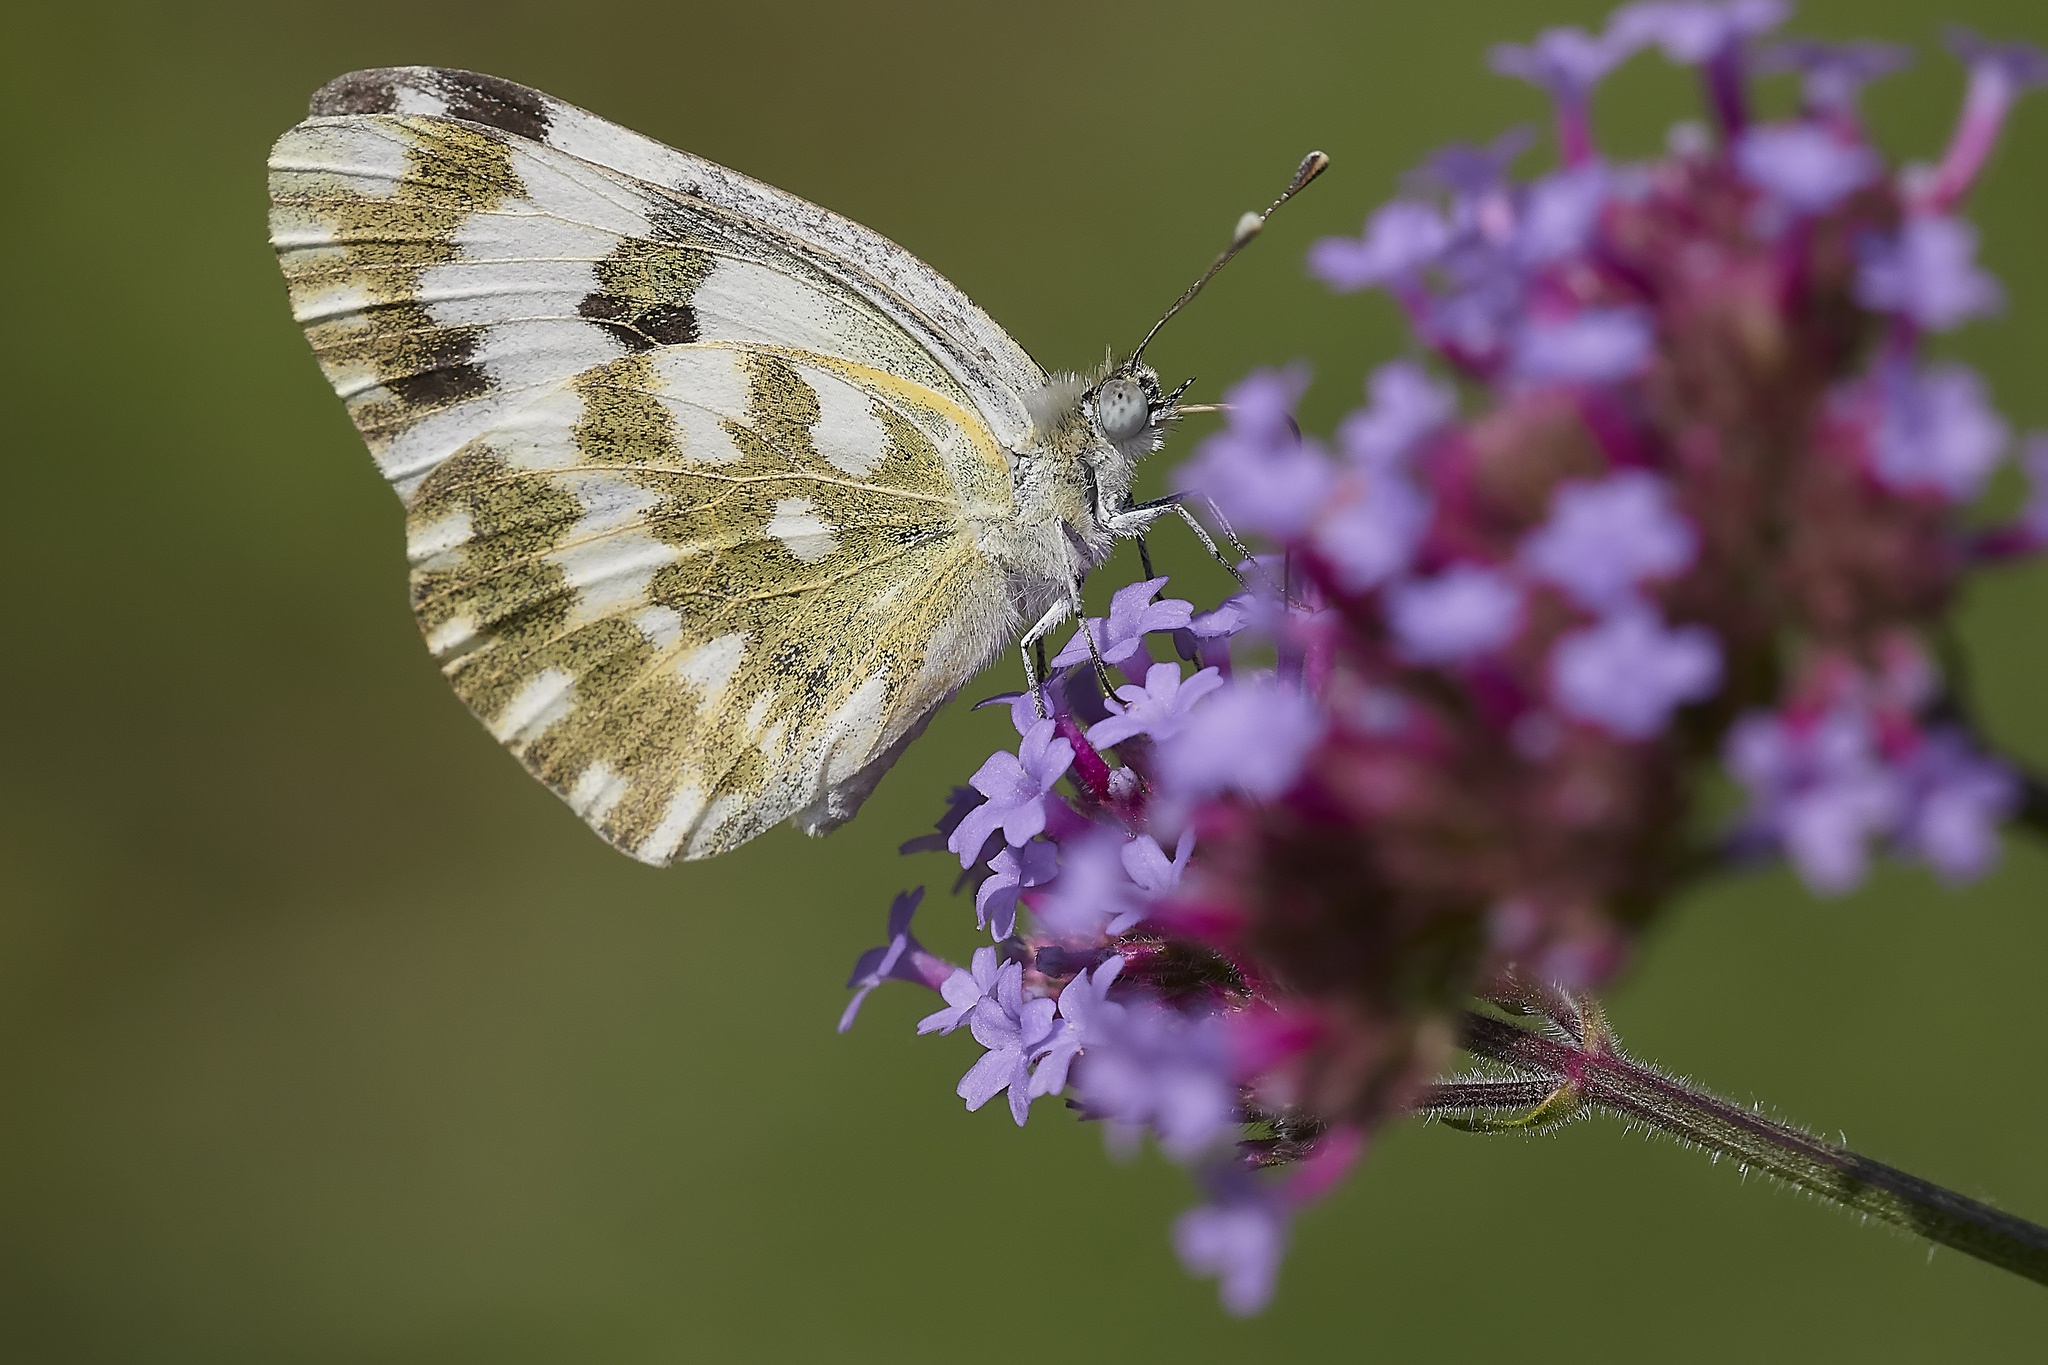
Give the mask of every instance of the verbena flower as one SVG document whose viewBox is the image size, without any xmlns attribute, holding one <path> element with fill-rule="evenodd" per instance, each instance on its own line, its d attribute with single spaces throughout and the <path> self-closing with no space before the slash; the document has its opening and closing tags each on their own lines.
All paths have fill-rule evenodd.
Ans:
<svg viewBox="0 0 2048 1365">
<path fill-rule="evenodd" d="M 1555 28 L 1490 60 L 1553 98 L 1560 166 L 1523 183 L 1510 170 L 1529 145 L 1518 135 L 1432 155 L 1358 237 L 1317 244 L 1309 268 L 1337 291 L 1384 290 L 1430 357 L 1380 367 L 1328 446 L 1298 432 L 1305 370 L 1260 370 L 1229 390 L 1225 422 L 1175 475 L 1265 545 L 1237 598 L 1200 612 L 1155 577 L 1127 586 L 1060 651 L 1043 691 L 1010 702 L 1020 742 L 985 761 L 916 850 L 949 849 L 993 938 L 963 970 L 929 955 L 908 932 L 914 894 L 892 909 L 887 943 L 861 957 L 842 1027 L 880 981 L 916 981 L 943 998 L 919 1032 L 971 1032 L 984 1050 L 957 1088 L 971 1109 L 1005 1093 L 1015 1122 L 1055 1095 L 1123 1147 L 1148 1137 L 1192 1171 L 1206 1197 L 1175 1229 L 1180 1256 L 1241 1313 L 1270 1299 L 1293 1221 L 1447 1062 L 1459 1006 L 1508 978 L 1595 987 L 1622 968 L 1641 932 L 1693 878 L 1777 857 L 1823 894 L 1854 888 L 1877 856 L 1900 856 L 1953 881 L 1983 874 L 2024 794 L 2018 776 L 1975 737 L 1936 663 L 1944 617 L 1971 567 L 2048 547 L 2048 434 L 2023 443 L 2033 493 L 2011 521 L 1988 524 L 1971 508 L 2014 444 L 1981 378 L 1924 358 L 1924 340 L 2001 305 L 1960 209 L 2017 94 L 2048 79 L 2048 54 L 1959 35 L 1970 83 L 1955 138 L 1932 169 L 1895 170 L 1860 126 L 1856 92 L 1904 63 L 1888 46 L 1765 41 L 1787 10 L 1778 0 L 1626 5 L 1600 33 Z M 1604 159 L 1588 109 L 1600 77 L 1646 47 L 1699 71 L 1714 129 L 1637 166 Z M 1756 69 L 1799 72 L 1806 90 L 1796 118 L 1757 122 L 1747 86 Z M 1729 828 L 1703 835 L 1702 795 L 1719 770 L 1743 795 Z M 1088 641 L 1126 680 L 1099 692 Z"/>
</svg>

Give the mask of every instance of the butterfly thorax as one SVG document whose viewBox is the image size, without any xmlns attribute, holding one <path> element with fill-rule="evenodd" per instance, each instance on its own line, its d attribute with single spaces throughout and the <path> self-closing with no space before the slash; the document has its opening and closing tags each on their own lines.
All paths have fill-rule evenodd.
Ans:
<svg viewBox="0 0 2048 1365">
<path fill-rule="evenodd" d="M 1108 558 L 1118 534 L 1111 523 L 1115 513 L 1129 507 L 1138 461 L 1162 446 L 1166 428 L 1176 419 L 1176 404 L 1161 392 L 1155 373 L 1149 367 L 1138 366 L 1086 376 L 1058 374 L 1025 400 L 1033 420 L 1032 445 L 1011 453 L 1015 522 L 995 530 L 989 552 L 1017 578 L 1042 578 L 1048 586 L 1062 589 Z"/>
</svg>

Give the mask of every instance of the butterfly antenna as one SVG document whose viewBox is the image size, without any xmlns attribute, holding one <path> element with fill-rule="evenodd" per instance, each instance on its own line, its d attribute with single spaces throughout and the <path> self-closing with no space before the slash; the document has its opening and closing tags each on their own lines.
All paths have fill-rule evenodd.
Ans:
<svg viewBox="0 0 2048 1365">
<path fill-rule="evenodd" d="M 1328 168 L 1331 159 L 1322 151 L 1313 151 L 1303 158 L 1285 190 L 1263 212 L 1247 212 L 1239 219 L 1229 245 L 1195 281 L 1181 294 L 1152 327 L 1131 355 L 1128 365 L 1135 366 L 1150 343 L 1167 322 L 1193 300 L 1224 267 L 1259 234 L 1269 217 Z"/>
</svg>

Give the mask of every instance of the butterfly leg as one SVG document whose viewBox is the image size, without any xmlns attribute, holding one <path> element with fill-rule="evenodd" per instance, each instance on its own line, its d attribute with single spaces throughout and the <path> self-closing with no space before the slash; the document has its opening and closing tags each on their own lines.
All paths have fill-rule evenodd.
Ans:
<svg viewBox="0 0 2048 1365">
<path fill-rule="evenodd" d="M 1198 493 L 1180 493 L 1136 504 L 1104 516 L 1104 523 L 1113 534 L 1139 537 L 1147 578 L 1152 577 L 1148 554 L 1144 554 L 1142 535 L 1160 518 L 1169 513 L 1176 515 L 1188 525 L 1207 553 L 1243 587 L 1245 582 L 1236 564 L 1252 558 L 1251 552 L 1241 541 L 1212 500 Z M 1240 558 L 1234 562 L 1223 555 L 1215 539 L 1185 504 L 1197 497 L 1222 529 L 1225 538 Z"/>
<path fill-rule="evenodd" d="M 1047 717 L 1044 688 L 1046 673 L 1043 642 L 1046 635 L 1060 624 L 1073 610 L 1071 601 L 1063 599 L 1055 603 L 1024 635 L 1020 647 L 1028 688 L 1032 695 L 1037 715 L 1041 720 Z"/>
</svg>

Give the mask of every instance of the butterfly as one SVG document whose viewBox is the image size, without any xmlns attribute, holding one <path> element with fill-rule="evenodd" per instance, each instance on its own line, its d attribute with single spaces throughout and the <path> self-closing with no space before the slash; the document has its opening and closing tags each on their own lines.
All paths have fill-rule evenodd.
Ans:
<svg viewBox="0 0 2048 1365">
<path fill-rule="evenodd" d="M 1171 512 L 1204 532 L 1179 499 L 1133 502 L 1134 470 L 1184 410 L 1137 353 L 1091 377 L 1047 373 L 958 289 L 886 238 L 813 204 L 508 80 L 450 69 L 396 68 L 352 72 L 324 86 L 269 156 L 270 229 L 297 322 L 405 511 L 412 605 L 429 649 L 458 695 L 502 744 L 609 843 L 652 865 L 717 855 L 786 820 L 815 835 L 846 821 L 937 709 L 1021 633 L 1028 678 L 1036 642 L 1079 608 L 1081 580 L 1114 546 Z M 1247 214 L 1230 249 L 1180 300 L 1190 299 L 1264 219 Z M 1287 193 L 1321 171 L 1314 154 Z"/>
</svg>

